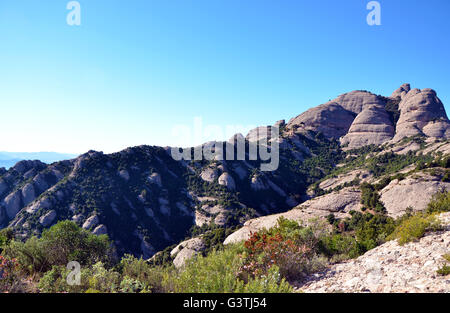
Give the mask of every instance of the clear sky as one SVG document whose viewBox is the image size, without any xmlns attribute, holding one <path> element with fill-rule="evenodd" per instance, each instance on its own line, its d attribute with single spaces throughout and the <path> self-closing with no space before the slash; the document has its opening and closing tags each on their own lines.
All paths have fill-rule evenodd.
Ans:
<svg viewBox="0 0 450 313">
<path fill-rule="evenodd" d="M 194 117 L 201 117 L 204 125 L 217 125 L 224 128 L 228 125 L 265 125 L 293 117 L 342 93 L 357 89 L 388 95 L 405 81 L 418 88 L 434 88 L 450 111 L 450 0 L 380 0 L 382 26 L 368 26 L 366 22 L 368 0 L 313 0 L 81 0 L 81 26 L 70 26 L 66 24 L 67 0 L 0 0 L 0 151 L 50 151 L 81 153 L 90 149 L 112 152 L 134 145 L 179 145 L 182 138 L 171 133 L 176 125 L 194 126 Z"/>
</svg>

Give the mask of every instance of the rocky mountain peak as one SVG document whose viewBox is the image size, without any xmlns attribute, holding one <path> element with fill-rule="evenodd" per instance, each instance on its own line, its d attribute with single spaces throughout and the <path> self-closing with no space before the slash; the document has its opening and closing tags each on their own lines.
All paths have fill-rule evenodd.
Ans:
<svg viewBox="0 0 450 313">
<path fill-rule="evenodd" d="M 406 94 L 411 90 L 411 87 L 409 83 L 404 83 L 406 84 L 403 84 L 396 90 L 392 93 L 391 98 L 396 99 L 403 99 Z"/>
<path fill-rule="evenodd" d="M 402 99 L 399 104 L 400 117 L 397 123 L 396 132 L 393 142 L 396 142 L 406 137 L 418 135 L 439 138 L 450 138 L 450 126 L 444 106 L 433 89 L 425 88 L 427 89 L 411 89 L 408 93 L 404 94 Z"/>
</svg>

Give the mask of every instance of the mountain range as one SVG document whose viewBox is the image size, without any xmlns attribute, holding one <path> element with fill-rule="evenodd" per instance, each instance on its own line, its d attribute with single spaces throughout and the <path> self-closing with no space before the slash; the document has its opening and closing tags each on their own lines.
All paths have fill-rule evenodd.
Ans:
<svg viewBox="0 0 450 313">
<path fill-rule="evenodd" d="M 418 210 L 423 208 L 436 191 L 450 187 L 445 169 L 436 168 L 434 172 L 410 172 L 415 166 L 450 154 L 450 124 L 443 105 L 433 89 L 411 89 L 410 84 L 404 84 L 389 96 L 376 95 L 368 91 L 352 91 L 311 109 L 287 121 L 281 120 L 270 126 L 262 126 L 250 131 L 245 138 L 247 144 L 261 141 L 261 130 L 277 126 L 280 130 L 280 163 L 277 171 L 265 172 L 260 170 L 261 160 L 230 161 L 222 160 L 176 161 L 171 156 L 169 147 L 144 146 L 132 147 L 113 154 L 91 151 L 77 157 L 48 164 L 42 161 L 21 161 L 8 169 L 0 167 L 0 228 L 11 227 L 23 238 L 37 235 L 60 220 L 71 220 L 96 234 L 109 234 L 119 254 L 129 253 L 149 259 L 162 250 L 170 250 L 174 262 L 178 264 L 207 247 L 202 237 L 213 229 L 223 229 L 223 239 L 226 244 L 248 238 L 251 232 L 274 224 L 279 216 L 305 221 L 313 217 L 325 217 L 332 213 L 338 216 L 347 216 L 351 210 L 361 210 L 363 201 L 361 183 L 388 179 L 387 184 L 380 190 L 380 199 L 388 215 L 399 216 L 411 206 Z M 390 178 L 401 173 L 402 179 Z"/>
</svg>

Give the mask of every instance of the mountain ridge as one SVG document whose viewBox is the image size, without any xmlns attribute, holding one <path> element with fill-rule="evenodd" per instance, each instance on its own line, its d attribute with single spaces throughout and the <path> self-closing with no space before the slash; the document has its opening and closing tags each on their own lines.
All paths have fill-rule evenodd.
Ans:
<svg viewBox="0 0 450 313">
<path fill-rule="evenodd" d="M 311 109 L 293 118 L 287 123 L 280 121 L 273 125 L 280 128 L 280 167 L 274 172 L 260 172 L 261 160 L 230 161 L 224 160 L 176 161 L 170 156 L 170 147 L 141 146 L 106 155 L 101 152 L 90 151 L 74 159 L 57 162 L 49 165 L 39 161 L 21 161 L 8 170 L 0 170 L 0 227 L 11 227 L 24 238 L 40 233 L 58 221 L 68 219 L 96 234 L 108 233 L 120 254 L 128 253 L 149 258 L 158 252 L 198 233 L 204 233 L 217 227 L 228 229 L 241 226 L 250 219 L 277 213 L 283 213 L 320 194 L 320 186 L 312 191 L 312 186 L 334 171 L 338 163 L 350 156 L 345 152 L 374 145 L 384 147 L 376 153 L 391 149 L 395 155 L 402 155 L 406 150 L 423 151 L 422 146 L 445 144 L 450 136 L 449 122 L 442 103 L 432 89 L 412 89 L 405 83 L 389 97 L 383 97 L 364 91 L 356 91 L 344 94 L 331 101 Z M 271 126 L 263 126 L 249 132 L 245 139 L 247 144 L 261 139 L 259 130 Z M 414 162 L 422 159 L 416 155 Z M 428 153 L 436 153 L 437 148 Z"/>
</svg>

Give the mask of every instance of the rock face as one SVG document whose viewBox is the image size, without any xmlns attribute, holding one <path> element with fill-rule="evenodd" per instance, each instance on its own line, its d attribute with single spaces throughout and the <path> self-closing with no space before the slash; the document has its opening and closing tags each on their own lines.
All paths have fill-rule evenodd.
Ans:
<svg viewBox="0 0 450 313">
<path fill-rule="evenodd" d="M 85 229 L 89 229 L 96 226 L 99 222 L 99 219 L 97 215 L 93 215 L 86 220 L 82 226 Z"/>
<path fill-rule="evenodd" d="M 20 191 L 16 191 L 5 198 L 4 203 L 6 213 L 9 219 L 10 219 L 14 218 L 20 209 L 21 207 L 21 195 Z"/>
<path fill-rule="evenodd" d="M 372 144 L 379 145 L 392 139 L 394 135 L 394 127 L 384 107 L 382 106 L 366 106 L 357 116 L 353 122 L 348 132 L 341 140 L 342 145 L 348 144 L 348 148 L 356 148 Z"/>
<path fill-rule="evenodd" d="M 406 137 L 418 135 L 423 135 L 431 137 L 443 138 L 450 138 L 450 125 L 443 105 L 434 90 L 430 89 L 413 89 L 404 95 L 399 105 L 400 117 L 397 123 L 396 132 L 393 142 L 397 142 Z"/>
<path fill-rule="evenodd" d="M 200 253 L 205 249 L 205 245 L 203 239 L 199 238 L 195 238 L 187 240 L 181 243 L 172 250 L 170 254 L 174 257 L 173 263 L 176 268 L 181 268 L 186 262 L 188 260 L 199 253 Z"/>
<path fill-rule="evenodd" d="M 331 101 L 338 104 L 348 111 L 358 114 L 368 107 L 375 106 L 383 106 L 384 104 L 382 100 L 376 95 L 366 91 L 354 91 L 342 95 L 335 99 Z"/>
<path fill-rule="evenodd" d="M 354 119 L 354 114 L 351 112 L 345 109 L 340 105 L 336 103 L 327 103 L 311 109 L 300 115 L 290 120 L 288 124 L 288 128 L 299 127 L 305 130 L 310 130 L 323 133 L 326 137 L 333 138 L 339 138 L 347 133 Z"/>
<path fill-rule="evenodd" d="M 426 209 L 427 205 L 434 194 L 443 189 L 450 190 L 450 183 L 443 182 L 437 177 L 422 174 L 415 176 L 409 176 L 402 181 L 394 180 L 380 192 L 381 200 L 385 206 L 388 214 L 389 215 L 395 218 L 399 217 L 405 213 L 407 208 L 410 207 L 417 211 Z"/>
<path fill-rule="evenodd" d="M 98 226 L 91 232 L 96 235 L 100 235 L 107 234 L 108 232 L 107 228 L 104 224 Z"/>
<path fill-rule="evenodd" d="M 348 213 L 352 210 L 359 210 L 361 207 L 360 201 L 361 199 L 360 192 L 351 188 L 347 188 L 337 192 L 331 193 L 305 202 L 291 210 L 287 212 L 278 214 L 265 216 L 250 220 L 245 223 L 243 227 L 232 234 L 225 239 L 224 245 L 238 242 L 249 239 L 252 232 L 257 232 L 263 229 L 269 229 L 277 225 L 278 219 L 282 217 L 291 220 L 303 223 L 306 226 L 312 219 L 320 217 L 325 217 L 331 213 L 335 214 L 336 217 L 340 218 L 349 216 Z"/>
<path fill-rule="evenodd" d="M 44 215 L 39 219 L 40 224 L 41 224 L 45 227 L 47 227 L 51 225 L 55 219 L 57 215 L 57 214 L 55 210 L 52 210 L 50 211 Z"/>
<path fill-rule="evenodd" d="M 218 177 L 218 173 L 217 169 L 212 168 L 208 167 L 209 168 L 204 169 L 201 174 L 200 176 L 204 181 L 209 182 L 213 182 Z"/>
<path fill-rule="evenodd" d="M 403 99 L 406 95 L 411 89 L 410 84 L 406 83 L 401 86 L 396 90 L 392 93 L 391 98 L 396 99 Z"/>
<path fill-rule="evenodd" d="M 218 182 L 219 184 L 227 187 L 228 189 L 233 190 L 234 190 L 236 186 L 235 183 L 234 179 L 227 173 L 224 173 L 219 177 Z"/>
<path fill-rule="evenodd" d="M 368 252 L 355 260 L 335 265 L 324 272 L 310 276 L 308 281 L 300 286 L 299 290 L 306 292 L 322 293 L 343 292 L 356 293 L 360 292 L 393 293 L 409 293 L 413 292 L 426 293 L 439 293 L 450 292 L 449 277 L 439 276 L 436 272 L 444 263 L 442 256 L 450 251 L 450 213 L 441 214 L 441 219 L 447 226 L 446 230 L 442 232 L 429 234 L 417 241 L 400 246 L 396 241 L 390 241 Z"/>
</svg>

